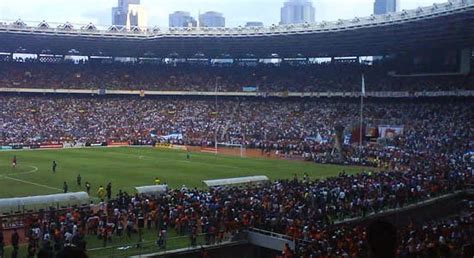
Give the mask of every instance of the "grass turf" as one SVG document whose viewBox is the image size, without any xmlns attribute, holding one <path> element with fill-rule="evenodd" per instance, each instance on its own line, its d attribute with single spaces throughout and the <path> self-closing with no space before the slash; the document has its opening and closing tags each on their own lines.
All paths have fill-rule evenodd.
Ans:
<svg viewBox="0 0 474 258">
<path fill-rule="evenodd" d="M 0 198 L 38 195 L 58 193 L 62 192 L 63 182 L 68 182 L 69 192 L 84 191 L 84 185 L 86 181 L 91 182 L 91 196 L 96 196 L 99 185 L 105 186 L 108 182 L 112 183 L 114 195 L 120 189 L 132 193 L 135 186 L 153 185 L 155 177 L 175 188 L 184 185 L 188 187 L 203 187 L 202 180 L 257 175 L 265 175 L 272 179 L 292 178 L 295 173 L 301 178 L 305 172 L 312 178 L 322 178 L 336 175 L 343 170 L 350 174 L 360 172 L 363 168 L 355 167 L 324 165 L 317 164 L 310 162 L 266 159 L 246 158 L 200 153 L 192 153 L 189 161 L 186 157 L 186 152 L 151 148 L 124 148 L 73 149 L 51 150 L 11 151 L 0 152 Z M 10 167 L 13 155 L 17 156 L 18 166 L 14 168 Z M 53 159 L 58 163 L 57 171 L 54 175 L 51 168 Z M 82 187 L 77 186 L 76 178 L 79 173 L 82 178 Z"/>
<path fill-rule="evenodd" d="M 301 178 L 305 172 L 312 178 L 323 178 L 336 175 L 343 170 L 350 174 L 358 173 L 364 168 L 316 164 L 311 162 L 236 157 L 201 153 L 192 153 L 189 161 L 186 157 L 186 152 L 151 148 L 123 148 L 73 149 L 51 150 L 9 151 L 0 151 L 0 198 L 41 195 L 46 194 L 61 193 L 64 180 L 68 183 L 70 192 L 83 191 L 86 180 L 92 184 L 91 196 L 97 196 L 97 188 L 101 185 L 105 186 L 110 181 L 113 186 L 113 195 L 120 189 L 133 193 L 133 186 L 153 185 L 155 177 L 168 184 L 173 188 L 184 186 L 203 188 L 202 180 L 257 175 L 265 175 L 272 179 L 292 178 L 295 173 Z M 119 256 L 158 251 L 153 242 L 146 244 L 142 250 L 134 248 L 123 251 L 113 248 L 102 249 L 102 242 L 93 236 L 86 236 L 90 257 Z M 190 246 L 188 237 L 176 238 L 174 231 L 170 230 L 168 250 Z M 138 240 L 136 234 L 133 239 L 119 238 L 114 237 L 114 242 L 108 245 L 130 245 Z M 145 230 L 144 235 L 144 241 L 154 241 L 157 232 Z M 18 166 L 12 169 L 11 164 L 14 155 L 17 156 Z M 52 166 L 53 159 L 58 163 L 57 171 L 53 175 Z M 82 187 L 77 186 L 76 178 L 79 173 L 82 178 Z M 25 256 L 26 246 L 21 246 L 19 257 Z M 11 252 L 11 247 L 7 247 L 7 253 Z"/>
<path fill-rule="evenodd" d="M 135 255 L 160 252 L 173 250 L 190 247 L 190 240 L 189 236 L 179 236 L 172 228 L 168 232 L 166 248 L 159 248 L 156 244 L 156 238 L 157 238 L 155 230 L 150 230 L 144 229 L 142 237 L 142 243 L 140 248 L 136 248 L 139 241 L 138 233 L 134 233 L 131 238 L 124 236 L 120 237 L 113 235 L 112 242 L 108 242 L 106 246 L 103 245 L 103 241 L 92 235 L 86 235 L 85 239 L 87 243 L 87 255 L 92 258 L 113 257 L 126 257 Z M 18 257 L 27 257 L 27 244 L 21 244 L 18 253 Z M 198 236 L 197 242 L 198 246 L 205 245 L 204 237 L 202 234 Z M 13 249 L 10 245 L 5 248 L 5 257 L 10 257 Z"/>
</svg>

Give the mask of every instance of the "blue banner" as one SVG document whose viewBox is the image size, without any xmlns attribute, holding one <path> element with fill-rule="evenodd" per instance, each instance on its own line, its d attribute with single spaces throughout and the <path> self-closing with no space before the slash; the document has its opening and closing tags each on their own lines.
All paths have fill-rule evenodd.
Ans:
<svg viewBox="0 0 474 258">
<path fill-rule="evenodd" d="M 244 87 L 241 89 L 245 92 L 253 92 L 257 91 L 257 87 L 253 86 L 248 86 Z"/>
</svg>

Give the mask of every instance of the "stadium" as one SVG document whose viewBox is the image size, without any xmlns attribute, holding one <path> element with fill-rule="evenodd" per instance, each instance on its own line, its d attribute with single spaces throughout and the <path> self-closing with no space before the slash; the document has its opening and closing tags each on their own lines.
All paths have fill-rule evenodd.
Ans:
<svg viewBox="0 0 474 258">
<path fill-rule="evenodd" d="M 257 27 L 213 28 L 199 27 L 179 28 L 103 27 L 91 24 L 14 21 L 0 21 L 0 257 L 244 257 L 248 258 L 335 257 L 474 257 L 474 26 L 474 0 L 461 0 L 387 14 L 326 22 Z"/>
</svg>

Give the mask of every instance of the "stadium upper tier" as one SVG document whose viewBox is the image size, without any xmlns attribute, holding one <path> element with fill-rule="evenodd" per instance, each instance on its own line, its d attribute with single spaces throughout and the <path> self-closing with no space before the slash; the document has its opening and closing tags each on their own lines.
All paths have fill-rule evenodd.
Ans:
<svg viewBox="0 0 474 258">
<path fill-rule="evenodd" d="M 311 24 L 275 25 L 264 28 L 157 28 L 131 28 L 127 30 L 113 26 L 109 28 L 102 28 L 92 24 L 83 25 L 63 24 L 56 24 L 44 22 L 26 23 L 20 20 L 0 22 L 0 52 L 15 52 L 67 54 L 145 57 L 184 57 L 231 58 L 266 57 L 302 57 L 379 55 L 430 48 L 455 48 L 472 47 L 474 43 L 474 0 L 464 0 L 453 3 L 438 4 L 428 7 L 377 16 Z"/>
<path fill-rule="evenodd" d="M 0 62 L 0 90 L 31 89 L 72 89 L 95 90 L 99 89 L 116 90 L 140 90 L 160 92 L 167 91 L 174 92 L 179 91 L 186 92 L 231 93 L 273 93 L 282 92 L 295 93 L 360 92 L 361 86 L 361 73 L 365 73 L 367 91 L 371 92 L 384 91 L 408 91 L 412 92 L 433 91 L 474 90 L 474 76 L 457 74 L 441 76 L 407 77 L 398 77 L 389 75 L 389 71 L 394 67 L 389 64 L 364 65 L 357 63 L 330 63 L 294 66 L 285 63 L 279 66 L 269 65 L 260 65 L 249 67 L 244 67 L 237 65 L 221 67 L 205 65 L 181 64 L 177 65 L 127 64 L 117 63 L 113 64 L 89 63 L 76 65 L 68 63 L 42 63 L 35 59 L 24 62 Z"/>
</svg>

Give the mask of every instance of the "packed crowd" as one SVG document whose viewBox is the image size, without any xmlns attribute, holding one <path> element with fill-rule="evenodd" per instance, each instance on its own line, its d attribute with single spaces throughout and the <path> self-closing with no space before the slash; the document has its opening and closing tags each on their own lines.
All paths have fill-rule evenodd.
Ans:
<svg viewBox="0 0 474 258">
<path fill-rule="evenodd" d="M 79 98 L 63 97 L 0 96 L 0 104 L 3 108 L 0 112 L 0 145 L 59 143 L 70 142 L 83 143 L 124 142 L 150 144 L 161 140 L 156 137 L 180 133 L 183 139 L 175 140 L 179 143 L 198 146 L 207 145 L 213 147 L 216 135 L 219 142 L 243 144 L 247 147 L 307 157 L 318 162 L 331 162 L 328 158 L 333 148 L 334 125 L 342 124 L 349 135 L 359 124 L 358 103 L 348 100 L 269 100 L 263 102 L 255 99 L 235 98 L 218 99 L 217 112 L 214 100 L 199 98 L 133 98 L 111 97 L 85 97 Z M 386 124 L 403 126 L 404 134 L 396 135 L 385 145 L 368 145 L 362 149 L 344 144 L 343 151 L 347 157 L 346 162 L 369 165 L 373 164 L 399 170 L 406 167 L 421 166 L 431 162 L 453 166 L 473 147 L 472 114 L 473 104 L 468 100 L 442 100 L 438 102 L 424 101 L 384 102 L 372 101 L 365 105 L 364 120 L 368 127 Z"/>
<path fill-rule="evenodd" d="M 370 228 L 360 226 L 352 227 L 340 226 L 335 229 L 331 229 L 319 231 L 308 231 L 305 243 L 301 245 L 297 251 L 297 255 L 290 255 L 290 257 L 301 257 L 305 258 L 314 257 L 367 257 L 371 245 L 366 243 L 372 241 L 374 245 L 378 245 L 379 253 L 390 253 L 392 246 L 394 255 L 390 256 L 378 256 L 382 257 L 417 258 L 467 257 L 465 248 L 472 243 L 474 231 L 474 213 L 469 215 L 457 216 L 437 221 L 431 221 L 420 224 L 414 223 L 394 229 L 394 233 L 393 242 L 386 245 L 381 245 L 384 234 L 381 232 L 375 232 L 374 238 L 379 237 L 380 241 L 368 239 L 368 235 Z"/>
<path fill-rule="evenodd" d="M 388 208 L 397 208 L 455 190 L 464 188 L 472 178 L 471 174 L 440 172 L 425 171 L 401 172 L 362 173 L 350 176 L 342 173 L 337 177 L 321 180 L 311 180 L 305 174 L 302 179 L 295 176 L 293 180 L 279 180 L 259 188 L 243 189 L 234 188 L 230 189 L 217 188 L 206 191 L 183 188 L 170 191 L 162 195 L 154 196 L 129 195 L 121 190 L 113 197 L 101 202 L 96 208 L 85 207 L 59 211 L 46 211 L 26 217 L 24 222 L 26 234 L 20 237 L 16 231 L 12 236 L 13 250 L 18 250 L 18 238 L 28 239 L 28 257 L 41 257 L 53 257 L 66 246 L 75 246 L 86 250 L 85 236 L 90 235 L 101 239 L 104 245 L 113 244 L 115 238 L 139 236 L 146 230 L 155 232 L 157 245 L 161 248 L 166 248 L 167 237 L 172 229 L 178 235 L 189 236 L 191 246 L 195 245 L 197 234 L 204 234 L 205 244 L 213 244 L 231 239 L 238 231 L 252 227 L 285 234 L 299 242 L 297 250 L 288 250 L 284 257 L 366 257 L 367 249 L 365 227 L 356 227 L 334 226 L 335 221 L 345 218 L 362 216 Z M 470 243 L 474 233 L 474 216 L 458 218 L 440 222 L 429 222 L 422 225 L 410 225 L 399 229 L 400 244 L 398 250 L 399 257 L 460 257 L 462 246 Z"/>
<path fill-rule="evenodd" d="M 246 87 L 254 87 L 260 92 L 359 92 L 361 83 L 361 72 L 365 73 L 367 91 L 435 91 L 444 90 L 473 89 L 474 81 L 474 76 L 464 75 L 425 77 L 397 77 L 389 76 L 387 67 L 383 65 L 364 65 L 356 63 L 348 63 L 295 65 L 283 64 L 279 66 L 260 64 L 256 66 L 216 66 L 193 64 L 166 65 L 140 64 L 95 64 L 41 63 L 29 62 L 23 63 L 11 62 L 0 62 L 0 88 L 90 89 L 141 90 L 168 91 L 200 91 L 241 92 Z"/>
</svg>

